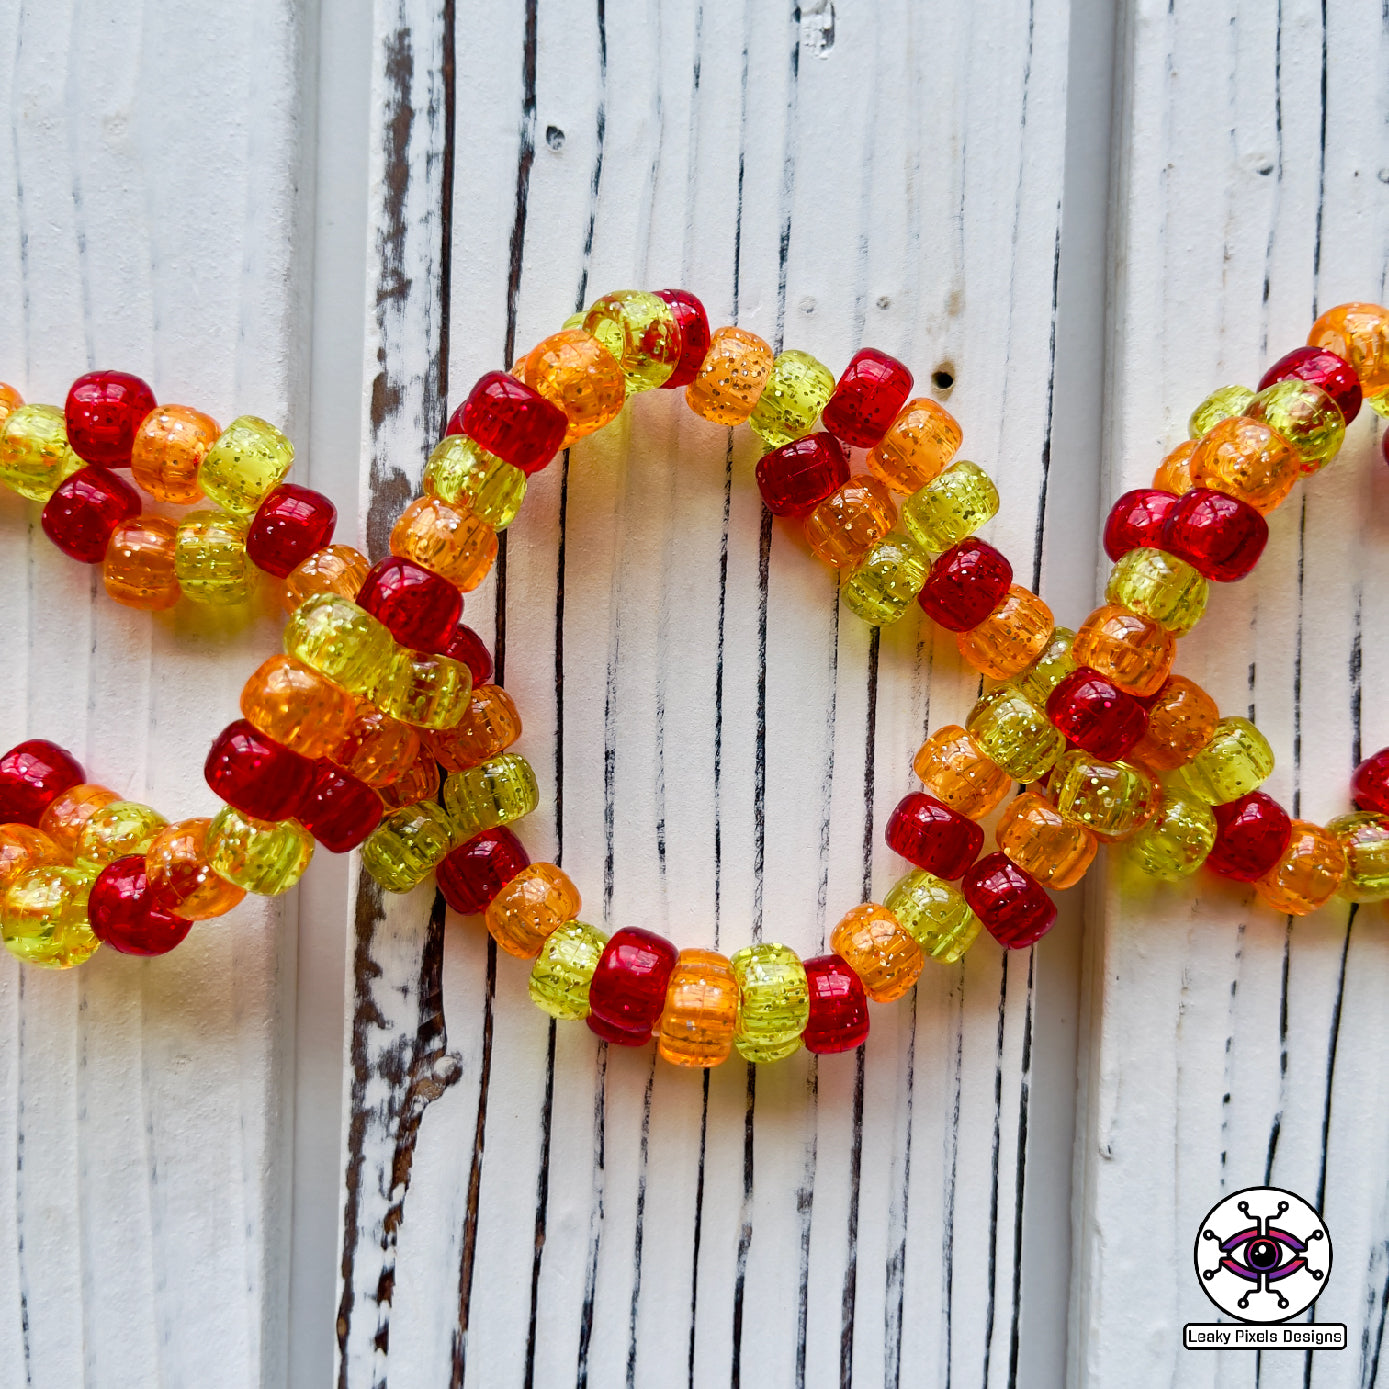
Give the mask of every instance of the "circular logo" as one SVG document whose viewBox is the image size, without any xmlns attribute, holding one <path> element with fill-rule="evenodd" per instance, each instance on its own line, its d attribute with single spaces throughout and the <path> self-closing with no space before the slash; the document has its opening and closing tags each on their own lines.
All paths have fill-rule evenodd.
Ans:
<svg viewBox="0 0 1389 1389">
<path fill-rule="evenodd" d="M 1196 1272 L 1204 1292 L 1219 1309 L 1244 1322 L 1273 1323 L 1295 1316 L 1313 1303 L 1324 1287 L 1331 1268 L 1332 1250 L 1328 1231 L 1315 1209 L 1295 1193 L 1275 1188 L 1253 1187 L 1229 1195 L 1212 1208 L 1198 1229 L 1194 1252 Z"/>
</svg>

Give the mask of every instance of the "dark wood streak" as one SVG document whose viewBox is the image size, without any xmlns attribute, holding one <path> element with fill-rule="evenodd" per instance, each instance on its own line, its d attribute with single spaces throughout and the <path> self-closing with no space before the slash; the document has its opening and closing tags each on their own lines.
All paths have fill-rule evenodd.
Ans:
<svg viewBox="0 0 1389 1389">
<path fill-rule="evenodd" d="M 1020 1338 L 1023 1218 L 1032 1054 L 1034 982 L 1036 951 L 1031 950 L 1028 957 L 1028 970 L 1023 1039 L 1020 1060 L 1018 1132 L 1015 1168 L 1012 1304 L 1009 1346 L 1009 1385 L 1016 1385 L 1019 1371 Z"/>
<path fill-rule="evenodd" d="M 805 1158 L 802 1180 L 797 1189 L 796 1206 L 800 1224 L 797 1312 L 797 1339 L 794 1382 L 797 1389 L 804 1389 L 808 1352 L 810 1250 L 816 1173 L 818 1161 L 818 1123 L 811 1131 L 811 1142 Z M 813 1058 L 808 1075 L 807 1085 L 812 1119 L 818 1121 L 818 1058 Z"/>
<path fill-rule="evenodd" d="M 692 1238 L 691 1272 L 690 1276 L 691 1288 L 687 1368 L 689 1389 L 694 1389 L 695 1379 L 696 1334 L 698 1309 L 698 1281 L 706 1168 L 710 1071 L 706 1067 L 702 1076 L 702 1094 Z"/>
<path fill-rule="evenodd" d="M 860 1046 L 855 1053 L 855 1077 L 853 1098 L 850 1191 L 846 1259 L 841 1293 L 840 1372 L 841 1389 L 849 1389 L 853 1380 L 853 1339 L 857 1289 L 858 1257 L 857 1245 L 860 1213 L 860 1191 L 863 1147 L 863 1121 L 866 1047 Z"/>
<path fill-rule="evenodd" d="M 959 1149 L 959 1124 L 962 1100 L 964 1020 L 964 977 L 962 972 L 959 976 L 959 1005 L 957 1010 L 955 1051 L 952 1061 L 953 1092 L 950 1121 L 946 1131 L 949 1157 L 944 1196 L 944 1217 L 942 1227 L 942 1309 L 944 1349 L 944 1374 L 943 1389 L 951 1389 L 953 1373 L 953 1253 Z"/>
<path fill-rule="evenodd" d="M 743 1178 L 731 1324 L 730 1389 L 740 1389 L 744 1301 L 747 1263 L 752 1237 L 751 1213 L 754 1173 L 754 1118 L 756 1083 L 756 1065 L 747 1062 L 744 1121 Z"/>
<path fill-rule="evenodd" d="M 987 1384 L 992 1352 L 992 1341 L 996 1310 L 1000 1182 L 998 1162 L 1001 1142 L 1002 1084 L 1008 977 L 1012 956 L 1010 951 L 1002 962 L 997 1015 L 995 1077 L 994 1084 L 994 1118 L 991 1153 L 991 1172 L 986 1312 L 981 1383 Z"/>
<path fill-rule="evenodd" d="M 919 992 L 914 988 L 906 1002 L 909 1018 L 904 1095 L 904 1136 L 901 1185 L 899 1195 L 901 1205 L 900 1236 L 895 1246 L 889 1250 L 884 1276 L 886 1312 L 884 1334 L 885 1389 L 901 1389 L 903 1331 L 905 1314 L 905 1281 L 912 1147 L 915 1048 Z"/>
<path fill-rule="evenodd" d="M 1288 1041 L 1288 993 L 1293 918 L 1289 915 L 1285 920 L 1285 933 L 1281 960 L 1279 1012 L 1279 1094 L 1278 1105 L 1270 1126 L 1265 1165 L 1265 1185 L 1271 1185 L 1273 1167 L 1281 1135 L 1283 1117 L 1287 1099 Z"/>
<path fill-rule="evenodd" d="M 29 1053 L 24 1044 L 25 1024 L 27 1016 L 25 1005 L 25 970 L 19 970 L 16 976 L 16 1012 L 18 1020 L 16 1058 L 19 1074 L 16 1089 L 15 1144 L 16 1199 L 15 1204 L 16 1250 L 19 1315 L 26 1384 L 33 1385 L 33 1373 L 29 1310 L 30 1281 L 26 1256 L 26 1214 L 30 1206 L 25 1196 L 26 1180 L 25 1154 L 26 1140 L 26 1112 L 24 1074 L 24 1062 Z"/>
<path fill-rule="evenodd" d="M 605 1203 L 605 1125 L 607 1042 L 602 1042 L 596 1047 L 595 1066 L 596 1073 L 593 1114 L 594 1152 L 593 1175 L 593 1198 L 590 1210 L 589 1235 L 589 1254 L 586 1270 L 584 1296 L 581 1309 L 580 1332 L 575 1378 L 576 1389 L 584 1389 L 588 1382 L 598 1264 Z"/>
<path fill-rule="evenodd" d="M 557 1027 L 555 1019 L 550 1018 L 547 1034 L 546 1077 L 544 1098 L 541 1111 L 541 1145 L 538 1176 L 529 1311 L 523 1381 L 526 1389 L 532 1389 L 535 1381 L 535 1363 L 538 1329 L 538 1290 L 547 1230 L 550 1155 L 551 1151 Z"/>
<path fill-rule="evenodd" d="M 625 1381 L 628 1389 L 635 1389 L 638 1343 L 638 1317 L 642 1276 L 642 1263 L 644 1243 L 644 1223 L 649 1165 L 652 1098 L 656 1072 L 656 1051 L 652 1049 L 647 1079 L 644 1090 L 640 1137 L 637 1196 L 633 1254 L 633 1276 L 629 1315 L 629 1326 Z"/>
</svg>

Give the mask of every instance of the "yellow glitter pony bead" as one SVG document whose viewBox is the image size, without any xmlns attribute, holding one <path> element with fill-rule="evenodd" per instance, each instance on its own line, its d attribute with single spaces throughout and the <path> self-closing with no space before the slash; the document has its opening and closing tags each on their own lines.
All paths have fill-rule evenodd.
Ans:
<svg viewBox="0 0 1389 1389">
<path fill-rule="evenodd" d="M 776 357 L 767 380 L 749 418 L 750 427 L 770 450 L 780 447 L 811 432 L 835 388 L 835 378 L 829 369 L 808 353 L 789 349 Z"/>
<path fill-rule="evenodd" d="M 1356 812 L 1330 820 L 1324 829 L 1337 841 L 1345 856 L 1345 876 L 1339 889 L 1342 896 L 1355 903 L 1374 902 L 1389 899 L 1389 820 L 1372 812 Z"/>
<path fill-rule="evenodd" d="M 502 531 L 514 520 L 522 505 L 526 491 L 526 475 L 522 470 L 488 452 L 465 434 L 453 434 L 445 437 L 432 451 L 424 469 L 423 485 L 424 493 L 471 512 L 495 531 Z"/>
<path fill-rule="evenodd" d="M 1315 473 L 1337 454 L 1344 439 L 1345 427 L 1344 416 L 1329 394 L 1313 383 L 1294 378 L 1288 378 L 1271 385 L 1254 396 L 1244 412 L 1246 416 L 1267 426 L 1296 452 L 1303 475 Z"/>
<path fill-rule="evenodd" d="M 93 954 L 100 944 L 87 919 L 87 903 L 94 875 L 77 867 L 41 866 L 26 870 L 10 883 L 0 904 L 0 934 L 7 949 L 26 964 L 62 970 L 82 963 Z"/>
<path fill-rule="evenodd" d="M 759 943 L 744 947 L 732 956 L 729 965 L 739 985 L 740 999 L 734 1045 L 747 1062 L 770 1062 L 788 1057 L 801 1047 L 801 1035 L 809 1019 L 808 984 L 804 966 L 793 950 L 777 943 Z"/>
<path fill-rule="evenodd" d="M 582 325 L 613 357 L 622 369 L 628 395 L 661 386 L 673 372 L 681 352 L 681 336 L 669 305 L 652 293 L 635 290 L 621 290 L 602 296 L 586 311 Z"/>
<path fill-rule="evenodd" d="M 888 908 L 874 903 L 867 903 L 854 908 L 843 917 L 831 933 L 830 949 L 846 961 L 859 977 L 868 996 L 878 1002 L 889 1002 L 901 997 L 914 985 L 924 966 L 924 956 L 915 938 Z"/>
<path fill-rule="evenodd" d="M 892 625 L 903 617 L 921 590 L 929 570 L 929 560 L 907 536 L 892 533 L 871 544 L 841 585 L 841 596 L 846 607 L 865 622 L 874 626 Z"/>
<path fill-rule="evenodd" d="M 249 414 L 232 420 L 203 458 L 197 472 L 197 484 L 210 500 L 234 515 L 248 519 L 253 516 L 267 494 L 282 482 L 289 471 L 294 457 L 293 446 L 282 432 L 264 420 Z"/>
<path fill-rule="evenodd" d="M 413 889 L 433 870 L 449 851 L 453 843 L 452 827 L 444 811 L 432 801 L 423 801 L 394 810 L 384 817 L 362 845 L 362 866 L 375 882 L 387 891 L 402 893 Z"/>
<path fill-rule="evenodd" d="M 1148 773 L 1130 763 L 1104 761 L 1082 750 L 1075 750 L 1064 755 L 1053 770 L 1051 787 L 1057 809 L 1064 818 L 1082 825 L 1095 834 L 1108 839 L 1126 838 L 1152 817 L 1160 804 L 1161 790 Z"/>
<path fill-rule="evenodd" d="M 908 873 L 895 884 L 884 899 L 884 905 L 916 941 L 923 954 L 942 964 L 952 964 L 959 960 L 978 935 L 982 924 L 969 907 L 961 892 L 951 884 L 924 870 L 919 869 Z"/>
<path fill-rule="evenodd" d="M 1245 408 L 1255 395 L 1253 389 L 1240 385 L 1231 385 L 1216 389 L 1196 407 L 1189 419 L 1189 436 L 1192 441 L 1198 440 L 1217 424 L 1227 419 L 1237 417 L 1245 413 Z"/>
<path fill-rule="evenodd" d="M 1174 780 L 1178 780 L 1197 798 L 1211 805 L 1225 804 L 1256 790 L 1274 770 L 1274 757 L 1270 746 L 1262 733 L 1246 718 L 1228 715 L 1218 721 L 1209 741 L 1188 763 L 1174 774 Z"/>
<path fill-rule="evenodd" d="M 151 807 L 128 800 L 117 800 L 95 810 L 85 821 L 75 843 L 73 855 L 76 866 L 95 871 L 126 856 L 145 853 L 157 835 L 168 826 L 167 820 Z"/>
<path fill-rule="evenodd" d="M 455 843 L 461 843 L 484 830 L 512 823 L 535 810 L 539 801 L 538 783 L 529 762 L 519 754 L 505 753 L 466 770 L 452 773 L 445 780 L 443 792 L 444 804 L 452 821 Z"/>
<path fill-rule="evenodd" d="M 467 665 L 446 656 L 398 647 L 372 694 L 373 701 L 384 713 L 416 727 L 443 729 L 456 725 L 467 711 L 471 688 L 471 674 Z"/>
<path fill-rule="evenodd" d="M 70 448 L 66 434 L 64 413 L 59 407 L 44 405 L 19 405 L 8 414 L 0 431 L 0 482 L 22 496 L 35 501 L 46 501 L 63 480 L 80 469 L 84 463 Z"/>
<path fill-rule="evenodd" d="M 1159 549 L 1140 547 L 1126 552 L 1112 567 L 1105 593 L 1107 601 L 1154 620 L 1178 637 L 1184 635 L 1194 627 L 1204 613 L 1209 595 L 1208 581 L 1187 562 Z"/>
<path fill-rule="evenodd" d="M 314 849 L 314 838 L 295 820 L 268 822 L 245 816 L 231 806 L 224 806 L 208 827 L 204 847 L 206 858 L 214 871 L 233 885 L 262 896 L 278 896 L 293 887 L 309 863 Z"/>
<path fill-rule="evenodd" d="M 283 640 L 286 653 L 352 693 L 365 695 L 383 678 L 395 653 L 395 645 L 386 626 L 353 602 L 330 592 L 310 597 L 296 609 L 285 626 Z"/>
<path fill-rule="evenodd" d="M 980 697 L 967 719 L 966 729 L 984 753 L 1014 781 L 1025 783 L 1037 780 L 1048 771 L 1065 749 L 1065 739 L 1041 708 L 1037 707 L 1010 682 L 996 688 Z"/>
<path fill-rule="evenodd" d="M 575 918 L 581 907 L 580 893 L 570 878 L 556 865 L 542 862 L 529 864 L 501 888 L 486 909 L 485 922 L 487 929 L 502 950 L 518 958 L 535 958 L 540 952 L 546 939 L 561 925 Z"/>
<path fill-rule="evenodd" d="M 259 573 L 246 551 L 246 528 L 240 521 L 222 512 L 206 510 L 188 513 L 178 526 L 174 554 L 174 570 L 181 590 L 190 601 L 211 606 L 226 606 L 245 602 L 251 594 Z"/>
<path fill-rule="evenodd" d="M 1153 817 L 1136 831 L 1126 845 L 1128 856 L 1147 875 L 1168 881 L 1177 881 L 1194 873 L 1201 867 L 1215 843 L 1217 828 L 1213 813 L 1208 804 L 1192 796 L 1178 792 L 1168 792 Z"/>
<path fill-rule="evenodd" d="M 958 449 L 963 438 L 961 428 L 952 415 L 929 397 L 909 400 L 890 425 L 883 438 L 867 455 L 868 470 L 894 490 L 915 494 L 942 473 Z"/>
<path fill-rule="evenodd" d="M 977 531 L 997 514 L 1000 496 L 991 478 L 976 463 L 960 459 L 911 495 L 902 506 L 902 526 L 922 549 L 933 554 L 943 553 Z"/>
<path fill-rule="evenodd" d="M 1072 652 L 1075 633 L 1069 628 L 1058 626 L 1053 629 L 1051 638 L 1032 664 L 1012 678 L 1010 683 L 1039 708 L 1044 709 L 1052 692 L 1063 679 L 1078 668 Z"/>
<path fill-rule="evenodd" d="M 589 1016 L 589 992 L 591 981 L 609 937 L 604 932 L 588 924 L 576 920 L 563 923 L 547 937 L 533 965 L 527 989 L 533 1002 L 550 1016 L 560 1020 L 581 1021 Z"/>
</svg>

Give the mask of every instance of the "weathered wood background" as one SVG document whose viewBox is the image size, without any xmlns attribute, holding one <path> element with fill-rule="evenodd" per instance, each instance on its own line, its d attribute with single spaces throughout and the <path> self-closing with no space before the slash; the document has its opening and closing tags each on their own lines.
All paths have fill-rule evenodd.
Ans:
<svg viewBox="0 0 1389 1389">
<path fill-rule="evenodd" d="M 1290 925 L 1218 886 L 1159 892 L 1109 873 L 1034 952 L 1005 957 L 988 942 L 884 1009 L 862 1054 L 687 1076 L 534 1010 L 522 968 L 423 889 L 397 900 L 320 861 L 290 900 L 209 925 L 163 961 L 104 958 L 57 978 L 0 964 L 1 1384 L 383 1385 L 1376 1383 L 1388 1280 L 1383 910 L 1335 908 Z M 163 398 L 280 419 L 375 556 L 456 399 L 606 288 L 688 284 L 712 312 L 840 367 L 862 342 L 898 353 L 965 424 L 965 452 L 997 477 L 1005 501 L 989 535 L 1073 626 L 1094 598 L 1101 508 L 1147 475 L 1208 388 L 1255 377 L 1329 303 L 1384 294 L 1389 218 L 1389 30 L 1372 0 L 1194 3 L 1102 0 L 991 0 L 985 4 L 396 0 L 0 4 L 13 199 L 0 204 L 0 374 L 42 400 L 93 364 L 145 372 Z M 909 623 L 871 639 L 788 529 L 760 514 L 750 440 L 695 420 L 674 393 L 653 393 L 537 477 L 495 572 L 467 605 L 521 708 L 545 800 L 524 837 L 572 874 L 595 924 L 648 926 L 692 946 L 777 938 L 813 954 L 841 913 L 901 870 L 879 841 L 925 727 L 961 719 L 975 690 L 952 647 Z M 1219 595 L 1181 662 L 1233 711 L 1253 707 L 1281 758 L 1273 789 L 1319 819 L 1341 811 L 1354 757 L 1389 740 L 1380 594 L 1389 575 L 1389 483 L 1363 422 L 1338 463 L 1281 512 L 1259 577 Z M 14 604 L 0 735 L 51 735 L 85 756 L 93 776 L 180 815 L 207 807 L 199 758 L 274 626 L 252 612 L 230 633 L 187 612 L 154 621 L 115 608 L 37 533 L 37 508 L 0 499 L 0 564 Z M 1337 1269 L 1315 1315 L 1350 1324 L 1352 1349 L 1312 1356 L 1182 1353 L 1181 1322 L 1210 1315 L 1188 1260 L 1198 1220 L 1223 1192 L 1271 1179 L 1324 1206 Z"/>
</svg>

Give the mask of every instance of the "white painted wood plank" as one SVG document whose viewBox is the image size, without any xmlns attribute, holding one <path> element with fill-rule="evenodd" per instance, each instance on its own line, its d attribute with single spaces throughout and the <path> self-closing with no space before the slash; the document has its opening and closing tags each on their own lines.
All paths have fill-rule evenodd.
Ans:
<svg viewBox="0 0 1389 1389">
<path fill-rule="evenodd" d="M 450 920 L 439 942 L 424 892 L 358 906 L 340 1383 L 766 1382 L 914 1381 L 923 1366 L 973 1382 L 1008 1383 L 1018 1361 L 1016 1251 L 1030 966 L 984 943 L 962 970 L 934 971 L 911 1003 L 878 1010 L 865 1055 L 716 1072 L 705 1085 L 571 1027 L 551 1028 L 524 996 L 524 968 L 488 949 L 478 923 Z M 369 381 L 381 346 L 390 387 L 367 423 L 372 457 L 417 478 L 421 422 L 440 418 L 434 374 L 446 360 L 451 405 L 483 370 L 508 361 L 598 292 L 628 284 L 688 283 L 714 315 L 817 353 L 838 370 L 861 340 L 902 354 L 926 391 L 934 368 L 948 364 L 971 455 L 1000 477 L 1006 504 L 993 533 L 1029 581 L 1043 505 L 1068 39 L 1065 7 L 811 6 L 802 16 L 732 3 L 434 7 L 378 5 L 376 234 L 401 258 L 367 353 Z M 852 618 L 837 622 L 833 585 L 779 524 L 763 527 L 749 439 L 706 427 L 658 392 L 637 401 L 622 422 L 537 476 L 495 578 L 469 599 L 469 621 L 497 632 L 503 677 L 519 702 L 547 803 L 525 832 L 533 854 L 556 854 L 584 891 L 586 920 L 638 924 L 731 951 L 759 932 L 811 953 L 864 888 L 864 851 L 909 783 L 908 761 L 926 726 L 963 716 L 974 688 L 948 644 L 894 631 L 877 648 Z M 425 221 L 448 200 L 443 120 L 421 67 L 456 28 L 456 125 L 447 316 L 435 319 L 444 253 Z M 378 482 L 368 501 L 372 543 L 404 500 Z M 871 888 L 883 893 L 901 866 L 875 848 Z M 410 80 L 384 62 L 408 28 Z M 1065 1104 L 1071 1077 L 1033 1078 Z M 409 144 L 388 143 L 411 104 Z"/>
<path fill-rule="evenodd" d="M 1194 886 L 1160 890 L 1114 875 L 1096 901 L 1105 915 L 1092 962 L 1091 1060 L 1081 1127 L 1074 1363 L 1076 1383 L 1288 1384 L 1377 1383 L 1385 1325 L 1385 997 L 1389 970 L 1382 909 L 1335 906 L 1290 923 L 1208 876 Z M 1383 301 L 1389 234 L 1389 153 L 1383 116 L 1389 61 L 1381 8 L 1372 4 L 1133 3 L 1124 6 L 1119 178 L 1115 191 L 1106 496 L 1145 482 L 1164 450 L 1184 435 L 1186 412 L 1214 386 L 1256 380 L 1268 362 L 1301 341 L 1317 312 L 1352 297 Z M 1280 760 L 1268 789 L 1300 813 L 1320 821 L 1347 809 L 1347 777 L 1358 756 L 1389 742 L 1382 593 L 1389 570 L 1389 482 L 1377 453 L 1379 423 L 1365 411 L 1339 459 L 1278 512 L 1258 575 L 1214 594 L 1208 619 L 1183 645 L 1178 664 L 1233 712 L 1254 712 Z M 1310 1354 L 1183 1353 L 1181 1324 L 1213 1314 L 1191 1271 L 1190 1251 L 1200 1219 L 1224 1192 L 1266 1183 L 1292 1188 L 1323 1209 L 1335 1246 L 1335 1268 L 1314 1315 L 1350 1326 L 1350 1349 Z"/>
<path fill-rule="evenodd" d="M 260 904 L 196 930 L 178 953 L 149 963 L 101 952 L 82 970 L 59 976 L 0 963 L 5 1043 L 0 1099 L 4 1184 L 0 1207 L 0 1380 L 8 1384 L 244 1384 L 283 1379 L 288 1261 L 286 1052 L 292 1046 L 293 914 Z M 125 7 L 0 5 L 9 136 L 0 146 L 4 182 L 18 191 L 0 207 L 0 242 L 9 310 L 0 326 L 2 371 L 32 400 L 61 400 L 69 380 L 92 366 L 118 365 L 148 376 L 163 399 L 193 401 L 223 419 L 248 409 L 293 426 L 301 309 L 297 223 L 299 17 L 282 0 L 256 0 L 232 14 L 155 0 Z M 212 803 L 200 766 L 211 733 L 232 714 L 243 675 L 276 640 L 274 623 L 249 618 L 229 632 L 191 612 L 154 619 L 113 606 L 91 574 L 60 557 L 37 530 L 38 507 L 8 496 L 0 506 L 0 567 L 12 602 L 0 718 L 5 744 L 42 734 L 73 748 L 94 778 L 178 816 L 205 812 Z"/>
</svg>

